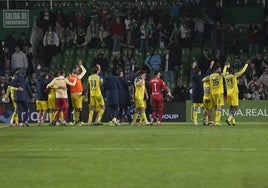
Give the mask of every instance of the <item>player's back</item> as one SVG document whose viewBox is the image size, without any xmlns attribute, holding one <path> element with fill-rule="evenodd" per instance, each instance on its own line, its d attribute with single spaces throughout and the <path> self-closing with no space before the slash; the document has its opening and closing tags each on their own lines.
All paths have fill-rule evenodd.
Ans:
<svg viewBox="0 0 268 188">
<path fill-rule="evenodd" d="M 226 74 L 224 77 L 226 85 L 227 93 L 229 95 L 233 93 L 238 93 L 237 78 L 235 75 L 231 74 Z"/>
<path fill-rule="evenodd" d="M 212 73 L 214 74 L 211 74 L 209 78 L 210 78 L 210 85 L 212 94 L 217 94 L 224 93 L 223 84 L 223 78 L 221 74 L 217 73 Z"/>
<path fill-rule="evenodd" d="M 99 96 L 103 95 L 101 93 L 101 88 L 100 83 L 101 85 L 101 81 L 100 77 L 96 74 L 94 74 L 88 77 L 88 83 L 90 94 L 90 96 Z"/>
<path fill-rule="evenodd" d="M 149 83 L 152 95 L 158 95 L 162 94 L 163 89 L 164 90 L 168 92 L 167 86 L 165 84 L 162 79 L 158 78 L 154 78 L 150 80 L 150 83 Z"/>
<path fill-rule="evenodd" d="M 204 94 L 204 98 L 210 98 L 211 96 L 211 89 L 209 80 L 203 82 Z"/>
</svg>

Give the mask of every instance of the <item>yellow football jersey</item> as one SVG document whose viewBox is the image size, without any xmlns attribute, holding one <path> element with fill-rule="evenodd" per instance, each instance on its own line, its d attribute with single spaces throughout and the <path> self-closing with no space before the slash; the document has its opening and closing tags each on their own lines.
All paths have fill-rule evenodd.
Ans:
<svg viewBox="0 0 268 188">
<path fill-rule="evenodd" d="M 135 93 L 135 98 L 143 99 L 144 98 L 145 90 L 145 81 L 138 77 L 137 78 L 136 77 L 134 81 Z"/>
<path fill-rule="evenodd" d="M 211 93 L 214 95 L 215 94 L 219 94 L 224 93 L 223 82 L 223 78 L 221 74 L 217 73 L 214 73 L 209 76 L 211 89 Z"/>
<path fill-rule="evenodd" d="M 90 96 L 100 96 L 102 95 L 101 90 L 102 79 L 96 74 L 94 74 L 88 77 L 88 84 L 89 88 Z"/>
</svg>

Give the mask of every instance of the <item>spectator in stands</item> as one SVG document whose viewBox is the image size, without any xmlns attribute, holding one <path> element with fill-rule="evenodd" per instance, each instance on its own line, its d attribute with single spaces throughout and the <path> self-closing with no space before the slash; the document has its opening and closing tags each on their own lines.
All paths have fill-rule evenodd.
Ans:
<svg viewBox="0 0 268 188">
<path fill-rule="evenodd" d="M 192 48 L 191 35 L 191 30 L 186 20 L 182 18 L 181 21 L 181 23 L 179 27 L 181 42 L 182 47 L 186 48 L 190 48 L 190 49 Z"/>
<path fill-rule="evenodd" d="M 40 13 L 39 19 L 37 25 L 42 28 L 44 34 L 49 28 L 49 26 L 53 26 L 53 16 L 52 14 L 47 7 L 44 7 L 44 8 Z"/>
<path fill-rule="evenodd" d="M 262 45 L 263 47 L 268 46 L 268 15 L 266 15 L 262 23 L 261 29 L 262 27 L 262 33 L 261 31 L 262 35 L 262 40 L 263 38 L 262 43 Z"/>
<path fill-rule="evenodd" d="M 99 65 L 101 68 L 101 70 L 99 74 L 102 78 L 104 76 L 108 69 L 109 65 L 107 58 L 107 56 L 106 58 L 102 49 L 98 49 L 98 50 L 94 58 L 93 59 L 92 63 L 92 67 L 96 67 L 96 65 Z"/>
<path fill-rule="evenodd" d="M 142 23 L 139 28 L 140 34 L 140 49 L 145 55 L 148 51 L 149 47 L 149 30 L 148 26 L 147 21 L 146 19 L 142 19 Z"/>
<path fill-rule="evenodd" d="M 17 43 L 16 36 L 15 32 L 13 31 L 5 37 L 4 42 L 4 47 L 7 47 L 9 50 L 12 55 L 15 51 L 15 47 Z"/>
<path fill-rule="evenodd" d="M 55 27 L 55 32 L 57 33 L 59 40 L 59 45 L 60 49 L 64 49 L 65 47 L 65 30 L 63 26 L 62 26 L 60 22 L 56 22 Z"/>
<path fill-rule="evenodd" d="M 26 37 L 26 34 L 22 32 L 20 35 L 19 40 L 18 38 L 17 43 L 22 50 L 24 47 L 24 46 L 28 45 L 27 46 L 31 47 L 31 43 L 29 41 Z"/>
<path fill-rule="evenodd" d="M 220 49 L 224 54 L 225 52 L 226 35 L 225 37 L 226 32 L 224 28 L 222 27 L 222 23 L 219 21 L 218 21 L 215 23 L 215 27 L 212 29 L 211 34 L 211 44 L 213 51 L 217 49 Z"/>
<path fill-rule="evenodd" d="M 198 61 L 198 67 L 201 71 L 201 73 L 204 77 L 210 65 L 210 63 L 212 59 L 212 58 L 210 54 L 208 49 L 206 48 L 205 48 L 202 50 L 202 54 Z"/>
<path fill-rule="evenodd" d="M 169 42 L 168 46 L 170 52 L 169 53 L 169 58 L 170 64 L 174 64 L 175 65 L 175 69 L 174 70 L 180 74 L 183 73 L 182 68 L 182 48 L 181 44 L 179 40 L 179 35 L 173 35 L 175 36 L 170 38 L 170 44 Z M 179 75 L 180 78 L 183 75 Z M 175 73 L 174 71 L 174 75 L 175 77 Z"/>
<path fill-rule="evenodd" d="M 247 87 L 243 81 L 242 77 L 238 77 L 238 81 L 237 84 L 238 82 L 238 87 L 239 93 L 238 94 L 239 100 L 245 100 L 245 94 L 249 92 L 248 91 Z"/>
<path fill-rule="evenodd" d="M 233 54 L 238 55 L 239 51 L 238 45 L 239 47 L 241 42 L 240 39 L 240 35 L 234 24 L 231 24 L 227 29 L 227 45 L 228 53 L 229 53 Z"/>
<path fill-rule="evenodd" d="M 267 88 L 265 88 L 263 83 L 261 82 L 259 86 L 259 88 L 258 92 L 260 96 L 260 100 L 266 100 L 267 98 Z"/>
<path fill-rule="evenodd" d="M 252 59 L 251 63 L 254 64 L 256 73 L 258 77 L 260 77 L 264 71 L 265 65 L 265 63 L 262 57 L 261 53 L 258 52 L 254 58 Z"/>
<path fill-rule="evenodd" d="M 46 58 L 44 67 L 50 67 L 50 62 L 51 64 L 52 57 L 58 53 L 59 39 L 58 34 L 54 31 L 53 30 L 51 25 L 50 25 L 45 33 L 43 41 L 43 45 L 45 48 L 45 54 L 46 54 L 45 58 Z"/>
<path fill-rule="evenodd" d="M 120 51 L 120 49 L 121 43 L 124 37 L 125 33 L 124 25 L 122 24 L 121 19 L 119 16 L 116 16 L 114 21 L 111 26 L 111 34 L 113 41 L 113 51 L 116 52 L 116 51 Z"/>
<path fill-rule="evenodd" d="M 216 49 L 214 58 L 213 59 L 215 63 L 214 66 L 218 66 L 217 65 L 221 66 L 222 70 L 223 70 L 226 60 L 225 56 L 223 54 L 220 49 Z"/>
<path fill-rule="evenodd" d="M 99 25 L 93 20 L 91 20 L 90 23 L 87 28 L 86 35 L 86 40 L 87 38 L 89 48 L 97 48 L 99 44 L 99 40 L 98 36 L 99 32 Z"/>
<path fill-rule="evenodd" d="M 32 94 L 35 98 L 36 95 L 37 85 L 37 74 L 38 74 L 40 73 L 33 72 L 31 76 L 29 76 L 27 80 L 29 84 Z"/>
<path fill-rule="evenodd" d="M 156 71 L 160 71 L 162 67 L 162 61 L 157 49 L 153 49 L 150 55 L 147 56 L 144 62 L 145 66 L 150 73 L 150 76 L 149 74 L 148 79 L 150 79 L 154 77 L 154 72 Z"/>
<path fill-rule="evenodd" d="M 28 64 L 27 72 L 27 76 L 31 76 L 34 71 L 34 67 L 33 69 L 34 63 L 34 58 L 32 52 L 30 50 L 30 46 L 26 45 L 23 47 L 23 52 L 24 52 L 27 58 Z"/>
<path fill-rule="evenodd" d="M 77 30 L 79 31 L 81 29 L 85 30 L 86 26 L 86 17 L 84 12 L 77 12 L 75 15 L 74 22 L 76 25 Z"/>
<path fill-rule="evenodd" d="M 253 78 L 250 82 L 249 80 L 248 87 L 249 91 L 252 91 L 250 92 L 254 91 L 255 88 L 258 88 L 260 84 L 260 80 L 259 82 L 258 77 L 255 73 L 255 75 L 253 75 Z M 252 89 L 253 87 L 254 89 Z"/>
<path fill-rule="evenodd" d="M 4 61 L 3 65 L 1 67 L 1 75 L 6 76 L 4 77 L 9 78 L 11 76 L 12 70 L 10 59 L 5 58 Z"/>
<path fill-rule="evenodd" d="M 88 43 L 87 39 L 86 38 L 86 34 L 83 28 L 81 28 L 77 31 L 79 32 L 75 35 L 74 42 L 76 48 L 86 48 Z"/>
<path fill-rule="evenodd" d="M 124 21 L 127 34 L 126 35 L 126 44 L 130 46 L 132 45 L 136 45 L 136 35 L 135 31 L 136 33 L 137 24 L 136 20 L 132 17 L 131 13 L 128 13 L 128 14 L 125 20 Z"/>
<path fill-rule="evenodd" d="M 205 29 L 205 22 L 202 18 L 200 14 L 200 17 L 196 19 L 194 25 L 195 39 L 196 45 L 201 47 L 203 44 L 203 37 Z"/>
<path fill-rule="evenodd" d="M 7 81 L 6 78 L 7 77 L 1 76 L 0 77 L 0 97 L 1 101 L 0 102 L 2 102 L 2 99 L 5 98 L 5 94 L 7 90 L 8 85 L 6 81 Z"/>
<path fill-rule="evenodd" d="M 214 6 L 211 10 L 211 19 L 212 17 L 214 21 L 217 22 L 222 22 L 224 17 L 224 9 L 221 7 L 220 2 L 221 1 L 217 0 L 215 3 L 215 8 Z"/>
<path fill-rule="evenodd" d="M 171 2 L 171 6 L 169 7 L 168 8 L 170 19 L 171 22 L 178 20 L 178 18 L 180 14 L 181 3 L 180 5 L 179 2 L 173 1 Z"/>
<path fill-rule="evenodd" d="M 173 97 L 174 97 L 174 101 L 181 101 L 181 102 L 186 100 L 186 92 L 187 88 L 184 86 L 183 81 L 180 77 L 177 81 L 177 84 L 174 89 L 172 93 Z"/>
<path fill-rule="evenodd" d="M 65 38 L 66 44 L 64 45 L 68 48 L 72 46 L 73 46 L 74 42 L 74 39 L 77 33 L 76 27 L 75 27 L 73 22 L 70 22 L 68 26 L 66 27 Z"/>
<path fill-rule="evenodd" d="M 15 51 L 12 55 L 11 60 L 11 65 L 13 70 L 18 69 L 20 69 L 24 75 L 25 72 L 26 73 L 28 66 L 28 62 L 27 57 L 21 50 L 18 44 L 17 46 L 16 44 Z"/>
<path fill-rule="evenodd" d="M 56 24 L 57 22 L 63 27 L 65 27 L 66 22 L 65 19 L 65 15 L 62 9 L 61 8 L 57 8 L 54 15 L 54 20 Z"/>
<path fill-rule="evenodd" d="M 132 80 L 134 79 L 135 75 L 135 73 L 138 69 L 138 63 L 137 59 L 134 54 L 133 49 L 129 48 L 127 51 L 126 57 L 124 57 L 125 64 L 124 71 L 124 76 L 127 81 Z"/>
<path fill-rule="evenodd" d="M 251 54 L 256 54 L 259 50 L 260 41 L 260 37 L 261 35 L 260 30 L 256 22 L 257 21 L 252 21 L 249 26 L 248 31 L 248 52 Z"/>
<path fill-rule="evenodd" d="M 264 71 L 260 77 L 259 77 L 258 81 L 261 83 L 263 83 L 265 89 L 268 89 L 268 66 L 266 66 Z"/>
<path fill-rule="evenodd" d="M 163 75 L 165 83 L 167 83 L 168 87 L 172 90 L 174 86 L 175 78 L 175 62 L 170 59 L 170 49 L 168 48 L 166 48 L 165 52 L 162 57 L 162 67 Z"/>
<path fill-rule="evenodd" d="M 125 62 L 122 56 L 120 51 L 117 51 L 115 54 L 115 56 L 112 61 L 112 66 L 113 64 L 112 70 L 112 74 L 114 75 L 118 75 L 118 71 L 124 71 L 125 67 Z"/>
<path fill-rule="evenodd" d="M 110 34 L 110 32 L 107 25 L 105 25 L 101 24 L 99 29 L 99 33 L 98 36 L 100 41 L 98 42 L 100 42 L 100 46 L 103 47 L 110 48 L 108 49 L 112 50 L 112 40 Z"/>
</svg>

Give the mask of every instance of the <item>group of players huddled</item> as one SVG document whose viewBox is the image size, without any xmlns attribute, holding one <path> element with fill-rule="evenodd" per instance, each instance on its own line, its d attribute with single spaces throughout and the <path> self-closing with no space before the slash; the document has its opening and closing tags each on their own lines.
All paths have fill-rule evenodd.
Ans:
<svg viewBox="0 0 268 188">
<path fill-rule="evenodd" d="M 47 122 L 47 113 L 49 113 L 49 119 L 48 123 L 51 125 L 67 125 L 69 110 L 70 106 L 68 101 L 71 101 L 72 112 L 73 116 L 73 121 L 69 122 L 70 125 L 98 125 L 102 124 L 102 118 L 106 108 L 108 108 L 109 120 L 109 125 L 119 125 L 120 123 L 118 119 L 119 106 L 109 102 L 110 98 L 106 96 L 106 102 L 104 99 L 102 87 L 108 79 L 104 79 L 100 75 L 101 71 L 101 67 L 98 65 L 92 68 L 92 73 L 87 80 L 87 89 L 88 97 L 86 97 L 89 108 L 88 119 L 87 123 L 82 122 L 81 113 L 83 109 L 83 102 L 85 98 L 82 80 L 87 71 L 83 65 L 82 61 L 79 60 L 76 67 L 73 69 L 72 73 L 66 76 L 64 71 L 62 70 L 55 74 L 41 72 L 41 66 L 37 65 L 37 89 L 35 98 L 36 104 L 36 109 L 38 112 L 38 120 L 37 124 L 40 126 Z M 173 97 L 164 81 L 160 78 L 161 74 L 159 71 L 156 71 L 153 78 L 149 80 L 149 91 L 147 90 L 146 83 L 146 71 L 140 70 L 136 72 L 134 81 L 130 84 L 125 81 L 128 85 L 132 85 L 134 90 L 135 112 L 132 119 L 131 115 L 128 118 L 130 125 L 152 125 L 156 119 L 157 125 L 161 125 L 164 107 L 163 92 L 166 92 L 168 96 Z M 13 127 L 18 126 L 29 126 L 29 97 L 33 99 L 33 95 L 27 81 L 24 76 L 24 70 L 16 70 L 8 87 L 5 97 L 7 101 L 11 99 L 14 108 L 14 112 L 9 125 Z M 117 91 L 123 88 L 122 83 L 116 84 L 120 76 L 116 75 L 109 75 L 115 79 L 110 79 L 110 83 L 106 83 L 107 89 L 110 89 L 113 100 L 120 98 Z M 146 102 L 150 97 L 152 109 L 149 122 L 145 113 L 146 107 Z M 119 73 L 123 74 L 122 69 Z"/>
<path fill-rule="evenodd" d="M 211 61 L 208 69 L 206 73 L 201 73 L 201 71 L 198 67 L 198 63 L 193 61 L 191 72 L 192 90 L 193 112 L 192 116 L 193 116 L 194 125 L 198 125 L 198 115 L 201 109 L 203 110 L 203 125 L 221 125 L 221 119 L 222 107 L 224 104 L 224 89 L 226 89 L 227 103 L 229 107 L 229 113 L 227 119 L 224 121 L 229 125 L 236 125 L 235 116 L 238 109 L 239 102 L 238 95 L 239 91 L 238 89 L 237 78 L 243 74 L 246 70 L 250 61 L 248 61 L 240 71 L 235 73 L 230 66 L 230 62 L 226 62 L 223 71 L 220 65 L 214 65 L 214 61 Z"/>
</svg>

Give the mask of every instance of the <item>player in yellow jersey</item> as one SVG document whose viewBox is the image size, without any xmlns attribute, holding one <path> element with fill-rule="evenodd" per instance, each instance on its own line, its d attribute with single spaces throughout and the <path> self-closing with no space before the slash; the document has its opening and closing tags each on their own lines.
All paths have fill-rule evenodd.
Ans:
<svg viewBox="0 0 268 188">
<path fill-rule="evenodd" d="M 139 122 L 143 122 L 147 125 L 151 124 L 148 122 L 145 111 L 146 107 L 146 102 L 149 98 L 147 91 L 145 86 L 146 72 L 142 70 L 141 70 L 136 73 L 137 76 L 134 81 L 135 95 L 134 93 L 135 107 L 135 111 L 132 122 L 131 124 L 133 125 L 137 124 L 137 120 L 140 115 Z M 146 96 L 146 100 L 145 99 L 144 101 L 144 96 Z"/>
<path fill-rule="evenodd" d="M 93 68 L 93 74 L 88 77 L 88 83 L 89 101 L 89 110 L 88 121 L 88 125 L 92 125 L 92 120 L 94 115 L 97 111 L 96 112 L 96 107 L 100 106 L 97 117 L 94 123 L 95 125 L 101 124 L 101 120 L 104 113 L 105 107 L 105 105 L 103 97 L 101 90 L 101 86 L 103 82 L 103 81 L 98 74 L 100 73 L 101 69 L 101 68 L 98 64 L 97 66 Z"/>
<path fill-rule="evenodd" d="M 80 115 L 82 110 L 83 98 L 83 90 L 82 79 L 86 73 L 87 72 L 82 63 L 82 60 L 79 60 L 78 63 L 78 67 L 77 67 L 73 70 L 71 75 L 68 77 L 69 81 L 73 82 L 74 79 L 77 78 L 77 81 L 75 86 L 70 86 L 71 102 L 72 102 L 73 112 L 73 117 L 74 123 L 75 123 L 81 126 L 82 124 L 82 122 L 80 122 Z M 73 124 L 72 122 L 71 124 Z"/>
<path fill-rule="evenodd" d="M 222 107 L 224 104 L 224 100 L 223 96 L 224 92 L 223 83 L 223 79 L 221 66 L 217 65 L 214 68 L 214 73 L 210 75 L 210 76 L 203 79 L 203 81 L 205 81 L 209 80 L 211 89 L 211 93 L 213 105 L 215 107 L 214 120 L 215 125 L 221 125 L 221 115 Z"/>
<path fill-rule="evenodd" d="M 51 126 L 55 118 L 56 108 L 56 89 L 59 87 L 55 84 L 51 86 L 48 90 L 48 105 L 49 119 L 49 123 Z M 52 80 L 53 80 L 53 78 L 58 76 L 58 74 L 57 72 L 54 76 L 51 74 L 49 75 L 49 79 Z"/>
<path fill-rule="evenodd" d="M 207 78 L 207 80 L 204 80 L 203 83 L 204 94 L 203 99 L 204 115 L 204 119 L 203 124 L 206 125 L 213 125 L 212 116 L 213 105 L 211 91 L 210 82 Z"/>
<path fill-rule="evenodd" d="M 246 70 L 250 61 L 247 61 L 247 62 L 244 66 L 239 72 L 235 73 L 234 73 L 230 67 L 230 63 L 226 63 L 226 64 L 223 71 L 223 76 L 225 80 L 226 85 L 227 97 L 227 102 L 229 106 L 229 114 L 227 120 L 226 118 L 226 123 L 229 125 L 234 125 L 236 124 L 235 119 L 235 115 L 237 111 L 239 103 L 238 94 L 239 92 L 238 87 L 237 78 L 243 74 Z"/>
<path fill-rule="evenodd" d="M 16 103 L 14 95 L 16 90 L 17 90 L 20 88 L 16 88 L 9 85 L 6 92 L 5 97 L 8 102 L 9 96 L 10 94 L 11 101 L 14 108 L 14 111 L 11 117 L 9 125 L 10 126 L 12 127 L 17 126 L 19 125 L 18 120 L 19 120 L 18 118 L 17 107 L 17 103 Z M 11 78 L 14 79 L 14 77 Z"/>
</svg>

